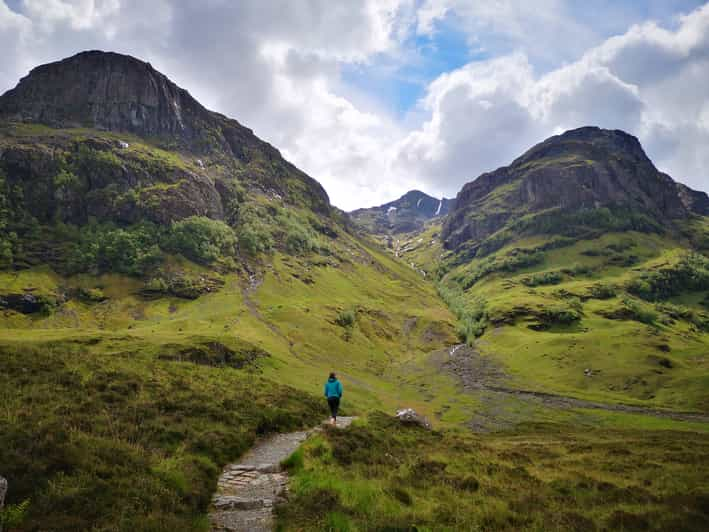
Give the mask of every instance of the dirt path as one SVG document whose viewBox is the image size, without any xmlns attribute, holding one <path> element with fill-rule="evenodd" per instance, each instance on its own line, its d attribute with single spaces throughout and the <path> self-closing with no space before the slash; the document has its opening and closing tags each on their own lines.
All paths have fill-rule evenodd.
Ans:
<svg viewBox="0 0 709 532">
<path fill-rule="evenodd" d="M 442 367 L 459 378 L 466 391 L 480 393 L 483 403 L 488 407 L 489 413 L 473 421 L 474 426 L 477 422 L 481 427 L 494 421 L 494 395 L 499 394 L 520 399 L 524 401 L 534 401 L 548 407 L 567 409 L 580 408 L 648 415 L 682 421 L 709 422 L 709 414 L 675 411 L 618 403 L 603 403 L 550 393 L 513 388 L 504 385 L 503 382 L 507 377 L 502 368 L 490 358 L 481 356 L 475 349 L 460 344 L 444 352 L 439 352 L 436 356 Z"/>
<path fill-rule="evenodd" d="M 321 426 L 307 431 L 302 431 L 272 436 L 259 442 L 236 463 L 226 465 L 218 481 L 217 491 L 213 498 L 212 507 L 209 514 L 212 531 L 257 532 L 264 532 L 273 530 L 273 506 L 286 498 L 288 475 L 281 467 L 281 462 L 290 456 L 312 433 L 322 430 Z M 355 418 L 351 417 L 339 417 L 338 428 L 347 428 Z"/>
</svg>

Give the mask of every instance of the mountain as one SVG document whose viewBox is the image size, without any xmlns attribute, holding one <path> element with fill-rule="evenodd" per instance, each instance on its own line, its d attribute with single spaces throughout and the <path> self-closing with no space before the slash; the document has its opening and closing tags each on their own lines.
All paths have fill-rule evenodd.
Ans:
<svg viewBox="0 0 709 532">
<path fill-rule="evenodd" d="M 584 127 L 552 137 L 531 148 L 510 165 L 485 174 L 464 186 L 457 196 L 453 210 L 443 222 L 440 240 L 424 237 L 423 244 L 405 250 L 403 260 L 438 276 L 438 290 L 461 321 L 459 333 L 484 358 L 484 362 L 456 361 L 455 372 L 474 383 L 479 372 L 501 372 L 512 389 L 550 395 L 570 395 L 579 398 L 705 411 L 709 408 L 708 367 L 698 355 L 709 347 L 709 220 L 706 193 L 691 190 L 656 169 L 635 137 L 623 132 Z"/>
<path fill-rule="evenodd" d="M 533 147 L 510 165 L 482 175 L 464 186 L 456 197 L 455 206 L 444 225 L 442 235 L 446 249 L 458 251 L 465 248 L 472 253 L 489 238 L 496 234 L 498 244 L 506 240 L 503 229 L 524 223 L 527 232 L 540 228 L 552 218 L 561 225 L 568 224 L 561 232 L 579 231 L 584 224 L 580 217 L 606 208 L 627 227 L 658 224 L 666 225 L 675 220 L 683 220 L 694 214 L 702 215 L 709 214 L 709 199 L 705 193 L 693 191 L 673 181 L 671 177 L 658 171 L 647 156 L 636 138 L 621 131 L 584 127 L 552 137 Z"/>
<path fill-rule="evenodd" d="M 453 201 L 445 198 L 439 199 L 434 198 L 420 191 L 414 190 L 406 193 L 398 199 L 376 207 L 358 209 L 349 213 L 351 218 L 357 226 L 372 234 L 394 234 L 414 232 L 423 229 L 425 222 L 434 218 L 445 216 L 451 208 Z"/>
<path fill-rule="evenodd" d="M 425 375 L 418 364 L 429 352 L 456 342 L 454 318 L 421 275 L 350 232 L 348 220 L 331 206 L 322 187 L 235 120 L 212 113 L 144 61 L 112 53 L 88 52 L 35 69 L 0 100 L 0 396 L 6 413 L 0 416 L 0 474 L 9 480 L 8 505 L 31 501 L 22 530 L 203 530 L 207 525 L 206 514 L 221 468 L 247 450 L 259 436 L 315 426 L 322 419 L 320 388 L 329 371 L 336 369 L 345 387 L 344 409 L 354 413 L 376 408 L 393 411 L 401 399 L 429 416 L 458 415 L 461 407 L 451 394 L 436 391 L 454 389 L 448 375 Z"/>
<path fill-rule="evenodd" d="M 414 192 L 397 204 L 423 232 L 403 236 L 394 254 L 352 230 L 350 219 L 329 204 L 322 187 L 236 121 L 209 111 L 145 62 L 117 54 L 89 52 L 36 69 L 0 101 L 0 475 L 9 482 L 0 524 L 15 530 L 208 530 L 210 509 L 228 507 L 228 529 L 278 506 L 273 525 L 279 530 L 426 529 L 540 530 L 650 528 L 673 530 L 706 530 L 706 468 L 708 445 L 709 223 L 704 195 L 679 186 L 676 200 L 662 175 L 645 193 L 637 174 L 651 171 L 631 142 L 615 149 L 620 163 L 599 155 L 587 166 L 620 168 L 612 200 L 565 202 L 520 193 L 521 186 L 553 193 L 575 169 L 550 164 L 586 153 L 565 145 L 553 158 L 530 157 L 529 167 L 550 166 L 546 187 L 535 189 L 524 176 L 470 195 L 448 222 L 447 250 L 439 239 L 446 203 Z M 302 440 L 303 430 L 312 434 L 274 477 L 270 464 L 247 471 L 229 467 L 260 440 L 279 446 Z M 332 370 L 345 386 L 341 413 L 360 417 L 350 428 L 314 430 L 327 414 L 321 386 Z M 435 433 L 389 414 L 410 407 L 436 425 Z M 269 490 L 290 474 L 287 502 Z M 226 497 L 213 498 L 221 473 L 228 484 Z"/>
<path fill-rule="evenodd" d="M 229 203 L 235 200 L 231 178 L 237 174 L 244 185 L 307 207 L 325 216 L 330 212 L 329 199 L 320 184 L 283 159 L 278 151 L 235 120 L 207 110 L 185 90 L 177 86 L 147 63 L 129 56 L 108 52 L 90 51 L 33 69 L 17 86 L 0 97 L 0 119 L 5 125 L 0 133 L 0 168 L 13 180 L 10 185 L 23 187 L 26 201 L 43 221 L 58 216 L 65 222 L 82 223 L 92 216 L 128 223 L 147 218 L 160 224 L 195 215 L 224 220 Z M 70 204 L 58 214 L 52 196 L 57 191 L 50 179 L 66 170 L 68 164 L 79 182 L 62 201 Z M 164 151 L 180 153 L 180 158 L 160 156 L 131 148 L 130 135 L 123 139 L 103 132 L 133 135 Z M 77 132 L 75 128 L 90 128 L 88 135 L 62 134 L 62 130 Z M 33 124 L 36 136 L 21 124 Z M 37 124 L 49 126 L 52 130 L 39 131 Z"/>
</svg>

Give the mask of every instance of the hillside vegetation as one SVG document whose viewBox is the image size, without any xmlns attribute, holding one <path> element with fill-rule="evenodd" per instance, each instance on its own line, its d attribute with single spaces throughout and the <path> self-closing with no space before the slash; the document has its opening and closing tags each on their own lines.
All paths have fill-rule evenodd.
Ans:
<svg viewBox="0 0 709 532">
<path fill-rule="evenodd" d="M 621 529 L 705 529 L 709 522 L 707 469 L 709 388 L 709 227 L 703 195 L 679 186 L 646 162 L 639 144 L 627 135 L 588 128 L 542 143 L 512 165 L 464 187 L 447 219 L 441 220 L 433 199 L 409 197 L 412 233 L 363 235 L 330 203 L 322 187 L 238 122 L 209 111 L 145 62 L 117 54 L 89 52 L 36 69 L 0 101 L 0 473 L 9 480 L 8 508 L 0 514 L 0 522 L 21 530 L 208 530 L 207 512 L 222 466 L 235 460 L 261 436 L 315 426 L 327 415 L 321 387 L 328 372 L 336 370 L 344 385 L 343 413 L 362 416 L 351 429 L 320 433 L 290 458 L 292 499 L 278 510 L 281 527 L 294 530 Z M 435 432 L 404 426 L 388 415 L 409 406 L 433 422 Z M 631 209 L 615 191 L 592 189 L 597 181 L 609 182 L 621 172 L 633 187 Z M 568 194 L 555 205 L 544 192 L 558 189 Z"/>
</svg>

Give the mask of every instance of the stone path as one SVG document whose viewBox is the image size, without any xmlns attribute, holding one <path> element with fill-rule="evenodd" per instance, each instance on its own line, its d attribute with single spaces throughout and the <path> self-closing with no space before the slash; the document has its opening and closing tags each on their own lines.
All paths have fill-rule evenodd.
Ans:
<svg viewBox="0 0 709 532">
<path fill-rule="evenodd" d="M 236 463 L 226 465 L 220 477 L 216 493 L 213 498 L 212 507 L 209 514 L 212 531 L 257 532 L 264 532 L 273 530 L 273 506 L 277 503 L 283 501 L 287 495 L 288 474 L 280 467 L 281 462 L 290 456 L 312 433 L 322 430 L 321 426 L 310 430 L 276 435 L 260 441 Z M 338 417 L 338 428 L 347 428 L 355 418 L 351 417 Z"/>
</svg>

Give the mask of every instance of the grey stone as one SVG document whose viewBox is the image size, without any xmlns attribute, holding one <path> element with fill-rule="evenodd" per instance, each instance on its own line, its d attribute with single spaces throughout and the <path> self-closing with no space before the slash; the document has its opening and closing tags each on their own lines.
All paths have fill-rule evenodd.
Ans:
<svg viewBox="0 0 709 532">
<path fill-rule="evenodd" d="M 8 481 L 4 477 L 0 476 L 0 511 L 4 506 L 4 502 L 5 498 L 8 488 Z M 0 532 L 2 532 L 3 528 L 2 523 L 0 523 Z"/>
<path fill-rule="evenodd" d="M 397 419 L 404 424 L 411 425 L 417 425 L 421 427 L 425 428 L 429 430 L 432 428 L 430 422 L 423 416 L 422 416 L 410 408 L 399 410 L 396 414 Z"/>
</svg>

